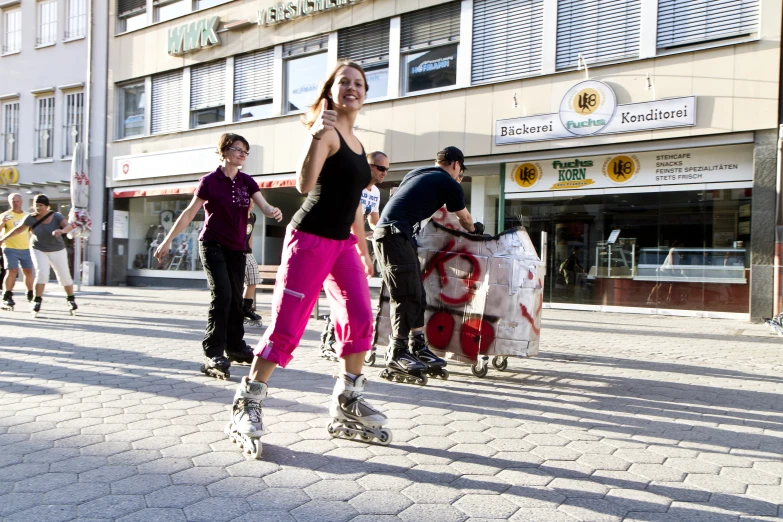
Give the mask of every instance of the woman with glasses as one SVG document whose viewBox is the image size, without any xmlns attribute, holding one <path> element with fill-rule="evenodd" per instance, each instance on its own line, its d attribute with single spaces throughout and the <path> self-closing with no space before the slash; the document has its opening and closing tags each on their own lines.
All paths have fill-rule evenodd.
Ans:
<svg viewBox="0 0 783 522">
<path fill-rule="evenodd" d="M 203 206 L 205 216 L 204 225 L 199 236 L 199 252 L 211 293 L 211 300 L 205 335 L 203 342 L 204 360 L 200 370 L 206 375 L 228 379 L 231 362 L 250 364 L 253 359 L 252 349 L 243 340 L 243 293 L 246 258 L 246 233 L 250 201 L 254 201 L 265 216 L 281 221 L 283 216 L 279 209 L 270 205 L 261 194 L 258 185 L 252 177 L 240 171 L 249 154 L 249 145 L 246 139 L 236 134 L 226 133 L 219 138 L 217 152 L 223 164 L 200 179 L 190 204 L 181 214 L 154 254 L 160 263 L 170 250 L 174 239 L 190 224 Z"/>
<path fill-rule="evenodd" d="M 373 274 L 372 263 L 365 238 L 363 209 L 360 204 L 361 192 L 371 181 L 370 168 L 362 145 L 353 132 L 355 120 L 365 100 L 367 87 L 364 71 L 358 64 L 343 60 L 338 63 L 321 87 L 318 97 L 309 108 L 304 121 L 308 131 L 306 150 L 297 172 L 297 189 L 308 196 L 287 228 L 273 299 L 271 323 L 255 351 L 256 356 L 248 377 L 242 379 L 235 396 L 231 422 L 227 428 L 230 438 L 258 458 L 261 451 L 260 438 L 264 433 L 261 403 L 266 396 L 268 379 L 278 365 L 286 368 L 305 330 L 311 311 L 324 285 L 336 325 L 336 351 L 342 366 L 332 397 L 330 412 L 333 420 L 328 427 L 330 435 L 371 441 L 376 437 L 383 445 L 391 442 L 391 431 L 382 427 L 387 418 L 368 404 L 361 396 L 367 379 L 362 373 L 365 352 L 371 349 L 373 322 L 367 278 Z"/>
</svg>

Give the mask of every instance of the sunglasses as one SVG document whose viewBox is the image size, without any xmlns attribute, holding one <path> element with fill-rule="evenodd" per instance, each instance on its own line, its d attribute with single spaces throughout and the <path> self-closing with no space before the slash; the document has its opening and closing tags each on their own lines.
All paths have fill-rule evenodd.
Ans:
<svg viewBox="0 0 783 522">
<path fill-rule="evenodd" d="M 245 150 L 241 148 L 231 147 L 229 147 L 228 150 L 234 151 L 238 153 L 242 154 L 246 156 L 249 156 L 250 152 Z"/>
<path fill-rule="evenodd" d="M 375 167 L 376 168 L 383 173 L 386 173 L 389 169 L 389 167 L 381 166 L 374 164 L 370 164 L 371 167 Z"/>
</svg>

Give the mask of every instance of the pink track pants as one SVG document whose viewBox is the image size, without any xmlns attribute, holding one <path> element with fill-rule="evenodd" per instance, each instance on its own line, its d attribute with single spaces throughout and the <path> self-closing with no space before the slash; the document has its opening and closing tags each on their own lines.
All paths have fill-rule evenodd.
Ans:
<svg viewBox="0 0 783 522">
<path fill-rule="evenodd" d="M 368 351 L 371 347 L 373 331 L 373 321 L 368 283 L 362 262 L 355 247 L 357 239 L 353 234 L 347 240 L 334 240 L 293 229 L 290 225 L 287 227 L 281 264 L 277 273 L 272 305 L 272 317 L 270 325 L 254 351 L 255 355 L 284 367 L 293 359 L 292 354 L 301 339 L 313 308 L 322 288 L 326 291 L 335 324 L 336 350 L 338 356 L 343 357 L 350 354 Z"/>
</svg>

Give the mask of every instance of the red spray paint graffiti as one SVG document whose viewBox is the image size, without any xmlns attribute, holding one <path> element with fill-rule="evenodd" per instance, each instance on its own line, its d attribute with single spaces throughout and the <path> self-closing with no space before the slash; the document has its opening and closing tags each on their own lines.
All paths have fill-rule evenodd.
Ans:
<svg viewBox="0 0 783 522">
<path fill-rule="evenodd" d="M 444 249 L 436 253 L 425 270 L 422 276 L 423 281 L 427 279 L 434 271 L 438 272 L 441 288 L 446 287 L 449 283 L 449 278 L 444 264 L 456 257 L 461 257 L 469 262 L 472 267 L 467 277 L 461 280 L 467 289 L 465 293 L 457 297 L 450 296 L 441 291 L 440 296 L 441 301 L 450 305 L 455 305 L 467 303 L 472 299 L 472 292 L 481 276 L 481 267 L 474 255 L 464 249 L 453 251 L 455 240 L 451 239 Z"/>
</svg>

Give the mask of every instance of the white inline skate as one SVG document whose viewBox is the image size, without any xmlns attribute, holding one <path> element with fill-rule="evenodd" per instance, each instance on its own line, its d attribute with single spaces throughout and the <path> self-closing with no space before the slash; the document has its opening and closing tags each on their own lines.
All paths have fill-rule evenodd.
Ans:
<svg viewBox="0 0 783 522">
<path fill-rule="evenodd" d="M 357 436 L 362 442 L 372 442 L 375 438 L 382 445 L 388 445 L 392 440 L 392 434 L 390 430 L 382 427 L 387 421 L 387 417 L 368 404 L 362 396 L 367 380 L 364 375 L 359 375 L 355 379 L 343 374 L 337 377 L 337 382 L 334 388 L 330 413 L 333 419 L 326 428 L 331 437 L 342 437 L 350 440 Z"/>
<path fill-rule="evenodd" d="M 262 445 L 260 438 L 266 431 L 263 423 L 262 402 L 267 395 L 268 386 L 264 383 L 251 381 L 247 377 L 243 377 L 238 386 L 235 395 L 230 422 L 226 426 L 224 431 L 231 441 L 238 445 L 245 453 L 256 459 L 261 459 Z"/>
</svg>

